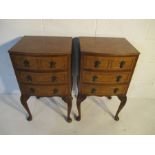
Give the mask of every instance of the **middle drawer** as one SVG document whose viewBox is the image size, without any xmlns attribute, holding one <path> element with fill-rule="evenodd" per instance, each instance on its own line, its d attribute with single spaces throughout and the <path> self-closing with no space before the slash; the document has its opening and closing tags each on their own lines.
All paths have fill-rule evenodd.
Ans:
<svg viewBox="0 0 155 155">
<path fill-rule="evenodd" d="M 82 71 L 81 75 L 82 74 L 81 82 L 82 81 L 84 83 L 94 83 L 109 84 L 127 83 L 129 82 L 130 78 L 131 72 L 103 72 L 87 71 Z"/>
<path fill-rule="evenodd" d="M 59 84 L 66 83 L 68 82 L 67 77 L 68 77 L 67 72 L 59 72 L 43 73 L 34 72 L 24 71 L 17 71 L 17 76 L 20 82 L 22 83 L 37 84 Z"/>
</svg>

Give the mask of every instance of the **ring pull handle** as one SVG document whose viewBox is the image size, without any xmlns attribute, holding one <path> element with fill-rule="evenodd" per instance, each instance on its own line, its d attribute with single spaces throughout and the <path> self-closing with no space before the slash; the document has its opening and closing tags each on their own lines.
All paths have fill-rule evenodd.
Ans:
<svg viewBox="0 0 155 155">
<path fill-rule="evenodd" d="M 116 94 L 119 90 L 120 89 L 116 88 L 113 90 L 114 94 Z"/>
<path fill-rule="evenodd" d="M 125 61 L 121 61 L 120 64 L 120 68 L 123 68 L 126 62 Z"/>
<path fill-rule="evenodd" d="M 116 77 L 116 82 L 120 82 L 120 81 L 122 77 L 122 75 L 121 77 L 120 75 Z"/>
<path fill-rule="evenodd" d="M 35 89 L 34 88 L 30 88 L 30 94 L 34 94 L 35 93 Z"/>
<path fill-rule="evenodd" d="M 48 64 L 50 64 L 50 68 L 55 68 L 56 64 L 56 62 L 52 61 Z"/>
<path fill-rule="evenodd" d="M 98 68 L 101 63 L 101 62 L 97 60 L 97 61 L 94 62 L 94 67 L 97 68 Z"/>
<path fill-rule="evenodd" d="M 28 60 L 24 60 L 23 63 L 25 67 L 29 67 L 30 65 Z"/>
<path fill-rule="evenodd" d="M 93 83 L 94 82 L 99 78 L 97 76 L 93 76 L 92 79 Z"/>
<path fill-rule="evenodd" d="M 53 89 L 53 94 L 57 94 L 58 93 L 58 89 L 54 88 L 56 89 Z"/>
<path fill-rule="evenodd" d="M 93 95 L 96 91 L 96 89 L 94 88 L 93 89 L 92 87 L 91 92 Z"/>
<path fill-rule="evenodd" d="M 28 81 L 32 81 L 32 77 L 29 75 L 28 74 L 26 78 L 27 80 Z"/>
<path fill-rule="evenodd" d="M 51 82 L 55 82 L 57 79 L 57 77 L 56 76 L 52 76 L 51 80 L 53 81 Z"/>
</svg>

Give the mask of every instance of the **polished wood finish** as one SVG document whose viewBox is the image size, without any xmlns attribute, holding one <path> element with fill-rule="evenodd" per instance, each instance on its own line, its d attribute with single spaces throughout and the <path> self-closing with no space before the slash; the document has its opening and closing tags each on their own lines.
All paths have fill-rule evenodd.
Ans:
<svg viewBox="0 0 155 155">
<path fill-rule="evenodd" d="M 81 79 L 84 83 L 101 84 L 99 83 L 104 84 L 113 84 L 128 83 L 130 79 L 130 75 L 131 73 L 129 71 L 125 72 L 104 72 L 100 73 L 102 72 L 90 71 L 84 71 L 83 70 Z"/>
<path fill-rule="evenodd" d="M 65 54 L 71 54 L 72 40 L 72 38 L 70 37 L 60 37 L 54 36 L 56 37 L 46 36 L 24 36 L 17 44 L 10 49 L 10 53 L 23 54 L 23 55 L 27 54 L 34 55 L 32 54 L 43 55 L 50 55 L 54 54 L 58 55 Z"/>
<path fill-rule="evenodd" d="M 52 84 L 64 84 L 68 83 L 67 74 L 67 72 L 56 72 L 52 71 L 51 73 L 49 72 L 38 72 L 22 71 L 18 71 L 17 74 L 18 78 L 20 81 L 20 83 L 33 84 L 31 83 L 36 84 L 49 84 L 47 85 Z"/>
<path fill-rule="evenodd" d="M 25 94 L 23 93 L 29 94 L 33 96 L 41 96 L 39 97 L 50 96 L 48 97 L 53 96 L 67 96 L 68 93 L 69 95 L 68 89 L 66 89 L 67 85 L 39 85 L 21 84 L 22 88 L 21 90 L 23 94 Z"/>
<path fill-rule="evenodd" d="M 132 69 L 134 65 L 134 63 L 136 59 L 135 55 L 134 57 L 120 56 L 116 57 L 112 56 L 103 56 L 89 55 L 85 55 L 83 56 L 84 62 L 84 69 L 98 70 L 106 70 L 104 71 L 113 70 L 132 70 Z"/>
<path fill-rule="evenodd" d="M 15 55 L 13 55 L 12 58 L 17 69 L 32 70 L 43 71 L 60 70 L 67 70 L 68 68 L 69 59 L 68 55 L 56 56 L 50 56 L 52 55 L 47 56 L 43 56 L 39 55 L 41 56 L 35 55 L 37 56 L 31 55 L 26 56 L 24 55 L 25 56 L 17 54 Z"/>
<path fill-rule="evenodd" d="M 21 102 L 24 107 L 29 115 L 27 120 L 32 120 L 32 115 L 27 104 L 27 100 L 32 96 L 36 96 L 39 100 L 40 97 L 49 97 L 56 96 L 60 97 L 68 104 L 67 121 L 71 122 L 72 120 L 70 116 L 72 104 L 71 89 L 72 85 L 71 70 L 71 64 L 72 42 L 72 38 L 68 37 L 56 37 L 34 36 L 25 36 L 13 47 L 9 51 L 12 62 L 16 75 L 21 92 Z"/>
<path fill-rule="evenodd" d="M 87 84 L 83 84 L 81 85 L 81 89 L 80 89 L 82 94 L 84 94 L 96 96 L 103 96 L 104 93 L 104 96 L 109 96 L 122 95 L 126 93 L 127 89 L 127 86 L 129 85 L 124 84 L 120 85 L 122 84 L 112 85 L 105 85 L 101 84 L 103 85 Z"/>
<path fill-rule="evenodd" d="M 81 120 L 81 102 L 85 100 L 87 96 L 105 96 L 109 99 L 111 99 L 111 96 L 117 96 L 121 102 L 119 107 L 114 118 L 115 120 L 119 120 L 118 114 L 122 109 L 126 103 L 127 99 L 126 95 L 135 67 L 139 54 L 139 53 L 126 39 L 122 38 L 88 37 L 79 37 L 80 49 L 80 67 L 78 85 L 79 90 L 77 100 L 77 105 L 78 113 L 77 120 Z"/>
<path fill-rule="evenodd" d="M 123 56 L 135 55 L 139 54 L 139 53 L 136 48 L 131 45 L 125 38 L 121 38 L 103 37 L 80 37 L 80 49 L 81 51 L 87 53 L 85 52 L 92 53 L 108 55 L 114 55 L 118 56 L 119 55 Z"/>
</svg>

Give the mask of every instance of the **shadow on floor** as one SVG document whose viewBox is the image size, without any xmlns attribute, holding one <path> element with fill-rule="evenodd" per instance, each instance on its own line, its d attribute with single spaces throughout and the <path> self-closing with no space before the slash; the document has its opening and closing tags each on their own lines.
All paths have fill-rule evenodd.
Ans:
<svg viewBox="0 0 155 155">
<path fill-rule="evenodd" d="M 91 100 L 95 103 L 107 113 L 113 118 L 114 118 L 114 116 L 107 106 L 106 105 L 102 98 L 98 97 L 91 97 Z"/>
<path fill-rule="evenodd" d="M 4 101 L 5 105 L 6 104 L 17 111 L 23 113 L 21 114 L 27 115 L 26 111 L 25 111 L 23 106 L 21 105 L 20 101 L 16 101 L 19 99 L 15 98 L 17 96 L 11 95 L 8 96 L 10 97 L 6 97 L 6 95 L 1 95 L 1 100 Z"/>
<path fill-rule="evenodd" d="M 41 97 L 43 98 L 38 99 L 50 108 L 60 115 L 66 120 L 67 115 L 67 104 L 66 103 L 62 103 L 62 99 L 57 97 Z M 64 114 L 63 110 L 65 110 L 66 112 L 66 114 Z"/>
<path fill-rule="evenodd" d="M 21 38 L 22 37 L 18 37 L 10 41 L 5 43 L 5 44 L 0 45 L 0 93 L 6 94 L 8 93 L 12 93 L 18 91 L 19 89 L 16 79 L 13 68 L 11 62 L 8 51 L 9 51 L 11 47 L 15 45 Z"/>
</svg>

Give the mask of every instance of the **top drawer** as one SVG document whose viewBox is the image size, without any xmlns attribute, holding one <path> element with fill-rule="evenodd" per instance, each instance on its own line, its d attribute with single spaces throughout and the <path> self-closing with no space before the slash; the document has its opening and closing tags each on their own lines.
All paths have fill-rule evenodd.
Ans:
<svg viewBox="0 0 155 155">
<path fill-rule="evenodd" d="M 133 68 L 136 60 L 136 57 L 135 56 L 129 57 L 124 57 L 126 56 L 122 57 L 116 56 L 117 57 L 111 56 L 92 56 L 84 55 L 83 58 L 83 65 L 84 69 L 101 70 L 129 70 Z"/>
<path fill-rule="evenodd" d="M 136 57 L 113 57 L 110 64 L 109 69 L 112 70 L 129 70 L 133 68 L 136 61 Z"/>
<path fill-rule="evenodd" d="M 55 70 L 66 70 L 68 67 L 69 60 L 67 59 L 70 57 L 66 56 L 45 56 L 47 57 L 43 56 L 44 57 L 38 56 L 30 56 L 16 55 L 12 55 L 11 57 L 15 67 L 18 69 L 33 70 L 48 70 L 46 71 Z"/>
<path fill-rule="evenodd" d="M 96 56 L 92 56 L 84 55 L 83 58 L 83 65 L 84 69 L 88 69 L 103 70 L 108 69 L 109 59 L 106 57 Z"/>
</svg>

